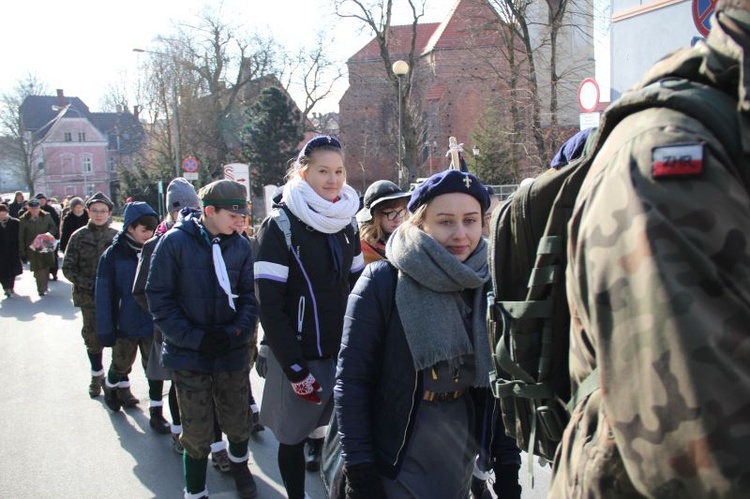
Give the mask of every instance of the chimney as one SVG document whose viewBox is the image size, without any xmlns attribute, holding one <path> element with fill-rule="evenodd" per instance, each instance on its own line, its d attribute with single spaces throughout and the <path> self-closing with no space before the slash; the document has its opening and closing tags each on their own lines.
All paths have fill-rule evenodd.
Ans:
<svg viewBox="0 0 750 499">
<path fill-rule="evenodd" d="M 63 107 L 65 106 L 65 100 L 64 93 L 63 89 L 57 89 L 57 100 L 58 106 Z"/>
<path fill-rule="evenodd" d="M 116 111 L 119 115 L 120 114 L 123 112 L 123 106 L 119 104 L 117 105 L 116 106 Z"/>
<path fill-rule="evenodd" d="M 136 121 L 139 119 L 140 106 L 138 105 L 134 105 L 133 110 L 134 117 Z"/>
</svg>

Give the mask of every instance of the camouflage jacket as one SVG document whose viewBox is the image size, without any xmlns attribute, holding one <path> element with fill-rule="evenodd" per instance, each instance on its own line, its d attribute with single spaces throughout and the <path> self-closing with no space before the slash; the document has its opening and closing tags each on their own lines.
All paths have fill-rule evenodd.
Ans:
<svg viewBox="0 0 750 499">
<path fill-rule="evenodd" d="M 19 255 L 28 260 L 32 271 L 38 270 L 49 269 L 54 263 L 54 252 L 40 253 L 29 248 L 36 236 L 40 234 L 49 233 L 55 237 L 58 235 L 58 230 L 51 216 L 40 209 L 37 219 L 33 219 L 29 210 L 19 217 Z"/>
<path fill-rule="evenodd" d="M 113 238 L 117 234 L 117 230 L 106 225 L 98 226 L 89 221 L 86 225 L 73 233 L 67 245 L 62 266 L 63 275 L 73 284 L 72 293 L 74 305 L 80 307 L 94 307 L 94 292 L 97 267 L 100 256 L 112 243 Z"/>
<path fill-rule="evenodd" d="M 714 27 L 707 41 L 660 61 L 644 79 L 642 86 L 670 74 L 710 84 L 742 99 L 725 119 L 736 125 L 737 137 L 728 137 L 741 151 L 736 160 L 704 124 L 672 109 L 655 107 L 629 115 L 615 127 L 599 153 L 581 190 L 569 226 L 567 282 L 572 321 L 570 363 L 573 389 L 598 366 L 600 387 L 575 407 L 555 460 L 549 497 L 746 497 L 750 489 L 750 261 L 750 127 L 749 74 L 740 75 L 742 49 L 714 18 Z"/>
</svg>

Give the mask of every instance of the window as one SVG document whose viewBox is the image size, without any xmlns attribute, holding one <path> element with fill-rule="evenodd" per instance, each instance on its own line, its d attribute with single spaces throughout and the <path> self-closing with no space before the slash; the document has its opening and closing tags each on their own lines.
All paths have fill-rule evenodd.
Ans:
<svg viewBox="0 0 750 499">
<path fill-rule="evenodd" d="M 65 196 L 71 196 L 71 197 L 76 195 L 76 187 L 71 185 L 67 185 L 66 187 L 65 185 Z"/>
<path fill-rule="evenodd" d="M 64 141 L 67 142 L 72 142 L 72 134 L 69 132 L 64 132 Z"/>
<path fill-rule="evenodd" d="M 93 195 L 94 193 L 94 185 L 92 184 L 87 184 L 86 183 L 85 188 L 84 196 L 87 198 Z"/>
<path fill-rule="evenodd" d="M 84 173 L 92 173 L 93 171 L 92 162 L 92 158 L 89 156 L 84 156 L 81 158 L 83 170 Z"/>
<path fill-rule="evenodd" d="M 74 159 L 73 155 L 67 154 L 60 154 L 61 169 L 61 173 L 65 174 L 66 173 L 74 173 Z"/>
<path fill-rule="evenodd" d="M 85 132 L 78 132 L 78 141 L 81 142 L 86 142 L 86 136 Z"/>
<path fill-rule="evenodd" d="M 116 163 L 114 157 L 110 157 L 108 160 L 109 170 L 111 172 L 116 172 Z"/>
</svg>

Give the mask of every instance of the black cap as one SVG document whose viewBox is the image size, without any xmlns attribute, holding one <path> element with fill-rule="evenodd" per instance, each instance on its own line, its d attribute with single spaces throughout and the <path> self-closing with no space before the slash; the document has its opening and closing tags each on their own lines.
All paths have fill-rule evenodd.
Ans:
<svg viewBox="0 0 750 499">
<path fill-rule="evenodd" d="M 367 189 L 363 198 L 363 207 L 356 215 L 357 221 L 361 223 L 371 220 L 374 211 L 377 206 L 387 201 L 397 199 L 406 198 L 410 197 L 411 193 L 402 191 L 395 183 L 387 180 L 379 180 L 370 185 Z"/>
<path fill-rule="evenodd" d="M 35 195 L 35 199 L 39 200 L 43 199 L 47 199 L 47 197 L 42 193 L 38 193 Z"/>
<path fill-rule="evenodd" d="M 38 199 L 34 198 L 35 199 L 30 199 L 27 203 L 27 205 L 28 207 L 33 208 L 40 207 L 40 203 Z"/>
<path fill-rule="evenodd" d="M 114 207 L 113 202 L 105 195 L 101 192 L 97 192 L 91 196 L 86 200 L 85 205 L 87 209 L 94 203 L 102 203 L 108 206 L 111 211 Z"/>
</svg>

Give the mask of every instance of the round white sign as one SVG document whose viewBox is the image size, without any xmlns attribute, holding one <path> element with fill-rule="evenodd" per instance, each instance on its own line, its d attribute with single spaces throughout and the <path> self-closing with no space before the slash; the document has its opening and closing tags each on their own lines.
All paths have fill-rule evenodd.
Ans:
<svg viewBox="0 0 750 499">
<path fill-rule="evenodd" d="M 595 111 L 599 104 L 600 94 L 598 85 L 593 78 L 586 78 L 581 83 L 578 90 L 578 103 L 582 110 L 587 113 Z"/>
</svg>

